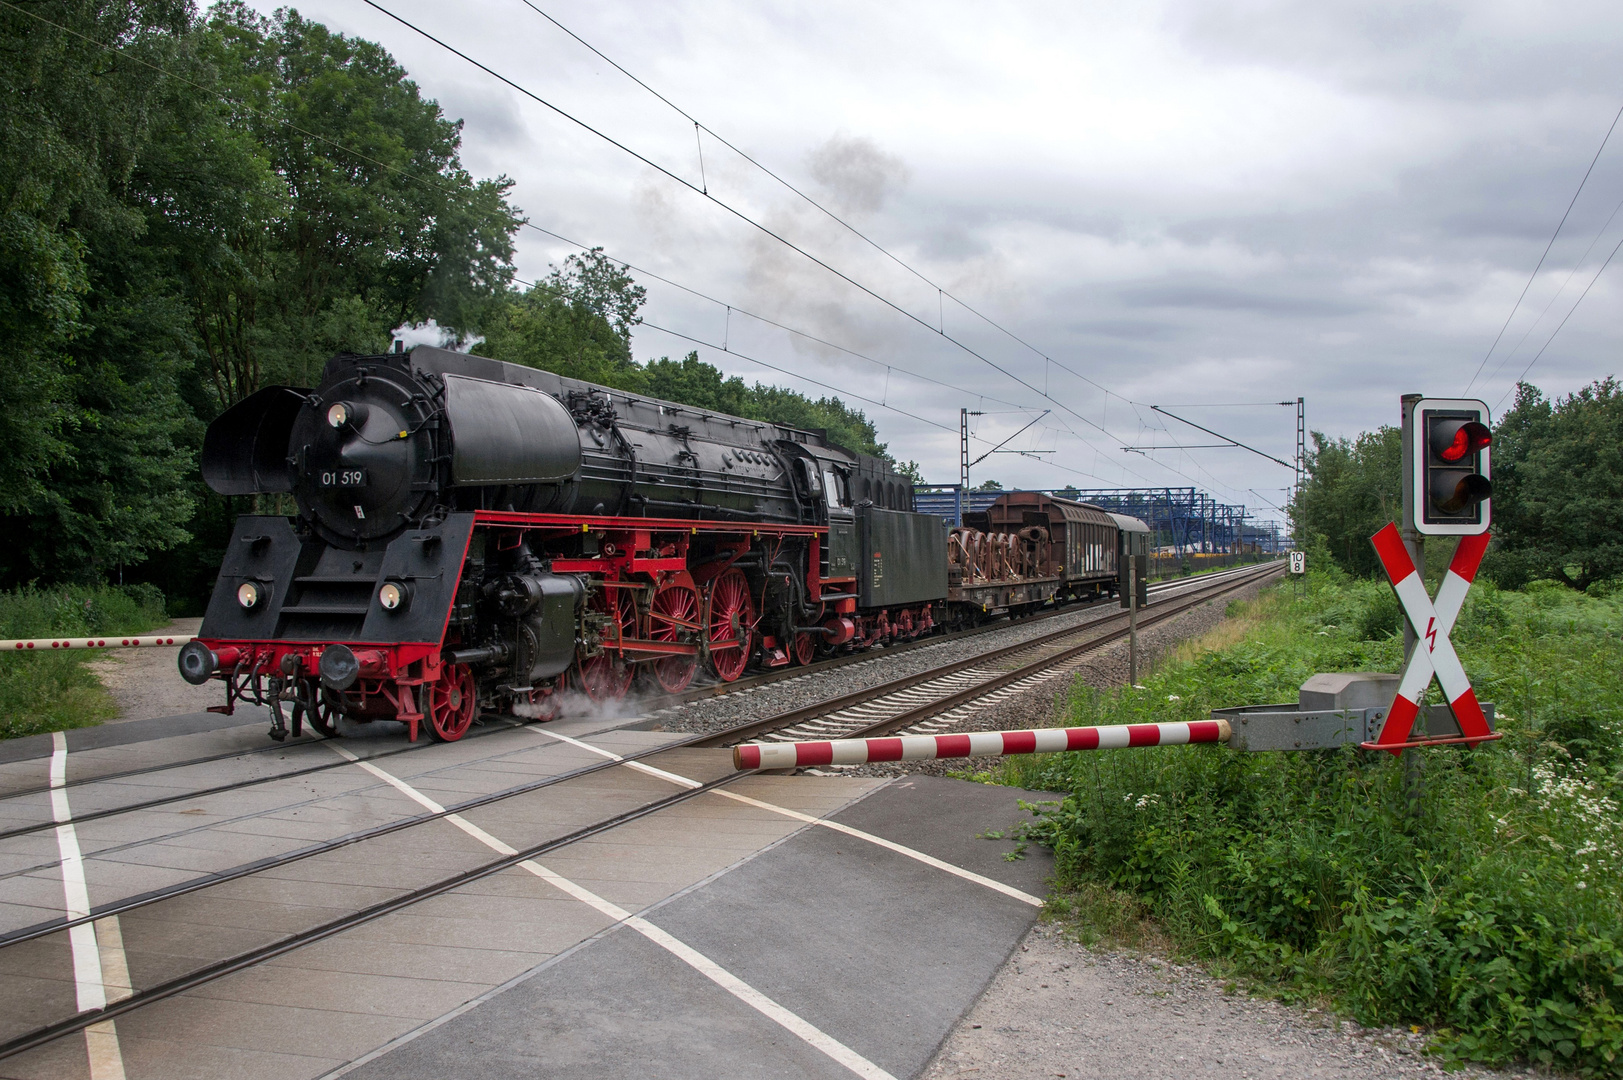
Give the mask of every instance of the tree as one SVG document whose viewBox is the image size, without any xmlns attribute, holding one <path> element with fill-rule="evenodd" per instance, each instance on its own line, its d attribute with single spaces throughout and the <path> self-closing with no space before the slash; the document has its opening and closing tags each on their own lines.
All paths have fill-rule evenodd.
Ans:
<svg viewBox="0 0 1623 1080">
<path fill-rule="evenodd" d="M 915 461 L 909 459 L 906 463 L 899 462 L 895 463 L 894 468 L 897 473 L 908 480 L 912 485 L 917 486 L 925 484 L 921 466 Z"/>
<path fill-rule="evenodd" d="M 749 417 L 797 428 L 824 431 L 830 441 L 849 450 L 889 460 L 886 444 L 878 442 L 876 428 L 862 411 L 851 409 L 836 396 L 813 399 L 792 390 L 757 383 L 752 391 L 749 410 L 744 414 Z"/>
<path fill-rule="evenodd" d="M 804 429 L 823 430 L 831 441 L 854 451 L 889 458 L 872 422 L 836 397 L 813 399 L 794 391 L 763 384 L 750 385 L 701 360 L 695 350 L 676 362 L 666 356 L 639 366 L 631 354 L 631 334 L 646 294 L 624 268 L 596 249 L 568 256 L 563 267 L 553 267 L 547 278 L 529 290 L 512 296 L 488 331 L 480 354 L 698 408 Z"/>
<path fill-rule="evenodd" d="M 1307 478 L 1290 505 L 1290 514 L 1297 541 L 1308 548 L 1322 543 L 1326 554 L 1345 571 L 1365 577 L 1379 568 L 1369 537 L 1401 515 L 1401 431 L 1388 426 L 1358 435 L 1357 440 L 1333 439 L 1314 431 L 1305 466 Z"/>
<path fill-rule="evenodd" d="M 515 214 L 505 202 L 506 180 L 474 182 L 458 164 L 459 124 L 444 119 L 379 45 L 338 36 L 285 10 L 266 20 L 235 1 L 214 8 L 205 22 L 182 0 L 131 0 L 122 4 L 43 0 L 0 14 L 0 331 L 8 342 L 7 377 L 0 381 L 0 583 L 91 578 L 186 543 L 197 530 L 229 529 L 229 516 L 202 487 L 193 462 L 205 419 L 269 381 L 308 385 L 331 353 L 347 349 L 382 351 L 392 325 L 431 318 L 462 332 L 476 331 L 508 295 Z"/>
<path fill-rule="evenodd" d="M 169 284 L 144 254 L 145 215 L 129 193 L 152 130 L 168 108 L 169 82 L 157 71 L 172 58 L 190 17 L 186 4 L 168 2 L 113 5 L 59 2 L 0 12 L 0 271 L 0 332 L 7 342 L 7 371 L 0 388 L 0 578 L 12 583 L 33 578 L 85 579 L 179 541 L 192 506 L 186 494 L 188 411 L 176 395 L 176 379 L 188 366 L 185 311 L 173 303 Z"/>
<path fill-rule="evenodd" d="M 997 480 L 989 479 L 976 486 L 973 490 L 985 492 L 995 492 L 1004 490 L 1002 485 Z"/>
<path fill-rule="evenodd" d="M 1500 583 L 1512 587 L 1535 578 L 1554 579 L 1581 591 L 1597 581 L 1623 576 L 1623 387 L 1611 376 L 1552 403 L 1530 384 L 1519 384 L 1514 405 L 1499 421 L 1492 446 L 1494 534 L 1500 539 L 1489 568 Z"/>
<path fill-rule="evenodd" d="M 752 416 L 753 392 L 739 377 L 728 377 L 717 367 L 700 361 L 697 351 L 689 352 L 680 362 L 664 358 L 652 361 L 643 367 L 642 391 L 653 397 L 736 416 Z"/>
<path fill-rule="evenodd" d="M 196 334 L 207 356 L 206 374 L 222 407 L 272 382 L 311 385 L 328 357 L 340 351 L 383 352 L 392 326 L 431 319 L 457 332 L 477 331 L 506 297 L 518 216 L 504 199 L 512 183 L 504 178 L 475 182 L 459 163 L 460 121 L 448 121 L 381 46 L 333 33 L 287 9 L 262 18 L 238 0 L 217 5 L 191 39 L 198 80 L 222 94 L 212 136 L 180 140 L 181 176 L 221 171 L 210 159 L 218 143 L 228 147 L 229 181 L 216 190 L 169 186 L 193 198 L 174 200 L 165 221 L 191 301 Z"/>
<path fill-rule="evenodd" d="M 632 358 L 630 335 L 646 293 L 622 268 L 607 258 L 600 247 L 566 257 L 564 267 L 553 267 L 548 277 L 523 293 L 512 295 L 502 304 L 487 329 L 480 354 L 620 389 L 641 390 L 645 384 L 643 373 Z"/>
</svg>

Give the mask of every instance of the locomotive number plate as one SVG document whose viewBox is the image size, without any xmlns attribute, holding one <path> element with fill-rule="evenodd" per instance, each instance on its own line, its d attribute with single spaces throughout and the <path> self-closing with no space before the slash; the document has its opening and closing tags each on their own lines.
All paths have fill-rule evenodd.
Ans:
<svg viewBox="0 0 1623 1080">
<path fill-rule="evenodd" d="M 319 486 L 323 488 L 358 488 L 367 486 L 367 475 L 365 469 L 355 468 L 348 469 L 326 470 L 320 471 L 318 475 Z"/>
</svg>

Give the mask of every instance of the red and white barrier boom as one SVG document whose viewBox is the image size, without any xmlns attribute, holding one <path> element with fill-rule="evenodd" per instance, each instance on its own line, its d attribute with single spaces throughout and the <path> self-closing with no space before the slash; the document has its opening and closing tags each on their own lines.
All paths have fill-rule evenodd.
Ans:
<svg viewBox="0 0 1623 1080">
<path fill-rule="evenodd" d="M 174 646 L 182 644 L 190 638 L 164 637 L 121 637 L 115 638 L 16 639 L 0 639 L 0 652 L 17 651 L 43 651 L 67 649 L 87 649 L 135 647 Z"/>
<path fill-rule="evenodd" d="M 907 761 L 1118 748 L 1226 742 L 1233 732 L 1228 720 L 983 732 L 926 736 L 910 736 L 800 742 L 745 743 L 733 749 L 734 768 L 741 770 L 790 768 L 827 765 L 856 765 L 874 762 Z"/>
<path fill-rule="evenodd" d="M 1418 640 L 1405 668 L 1394 702 L 1376 741 L 1359 744 L 1365 749 L 1386 749 L 1396 754 L 1409 747 L 1447 743 L 1474 744 L 1502 737 L 1491 730 L 1449 637 L 1490 540 L 1487 532 L 1462 536 L 1433 603 L 1395 524 L 1389 524 L 1371 539 L 1386 573 Z M 1434 675 L 1441 685 L 1462 734 L 1458 737 L 1411 740 L 1411 732 L 1422 698 Z"/>
</svg>

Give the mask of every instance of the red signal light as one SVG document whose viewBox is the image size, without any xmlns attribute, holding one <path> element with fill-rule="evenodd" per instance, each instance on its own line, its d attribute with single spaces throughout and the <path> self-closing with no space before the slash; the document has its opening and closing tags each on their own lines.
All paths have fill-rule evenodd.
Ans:
<svg viewBox="0 0 1623 1080">
<path fill-rule="evenodd" d="M 1459 426 L 1449 444 L 1438 451 L 1439 457 L 1450 463 L 1456 462 L 1491 443 L 1491 431 L 1484 425 L 1477 422 L 1468 422 Z"/>
</svg>

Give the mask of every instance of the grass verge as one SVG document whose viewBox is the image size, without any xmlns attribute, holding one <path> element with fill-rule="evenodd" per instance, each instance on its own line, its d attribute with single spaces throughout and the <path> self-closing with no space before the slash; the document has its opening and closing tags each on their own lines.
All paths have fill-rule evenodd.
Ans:
<svg viewBox="0 0 1623 1080">
<path fill-rule="evenodd" d="M 1498 703 L 1503 740 L 1474 750 L 1433 748 L 1422 753 L 1417 784 L 1394 757 L 1356 750 L 1244 754 L 1221 747 L 1166 748 L 1008 759 L 995 779 L 1026 788 L 1069 793 L 1027 831 L 1057 854 L 1056 909 L 1087 938 L 1149 944 L 1160 934 L 1173 950 L 1287 997 L 1321 999 L 1366 1024 L 1426 1024 L 1437 1051 L 1452 1060 L 1498 1065 L 1521 1058 L 1586 1075 L 1623 1077 L 1623 685 L 1617 673 L 1623 605 L 1617 596 L 1587 596 L 1548 584 L 1511 594 L 1479 582 L 1453 637 L 1482 699 Z M 1317 671 L 1398 670 L 1398 610 L 1386 584 L 1317 576 L 1270 590 L 1210 636 L 1179 651 L 1137 691 L 1075 689 L 1069 722 L 1095 724 L 1202 719 L 1216 706 L 1292 701 L 1301 682 Z"/>
<path fill-rule="evenodd" d="M 92 725 L 116 715 L 114 703 L 87 665 L 100 654 L 90 651 L 0 655 L 0 740 Z M 24 589 L 0 594 L 0 638 L 68 637 L 145 632 L 165 623 L 163 595 L 149 585 L 127 587 Z"/>
</svg>

